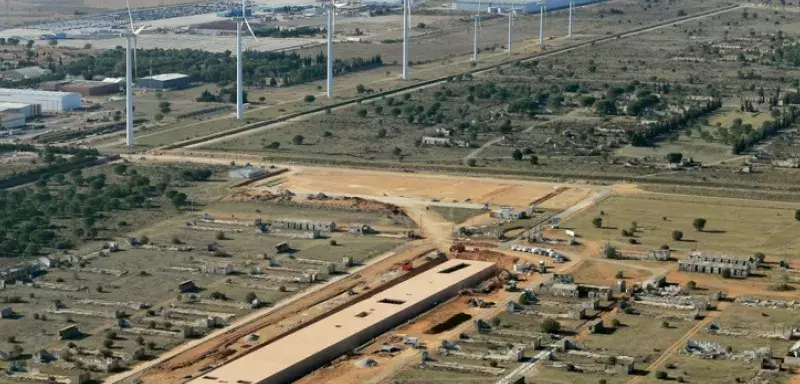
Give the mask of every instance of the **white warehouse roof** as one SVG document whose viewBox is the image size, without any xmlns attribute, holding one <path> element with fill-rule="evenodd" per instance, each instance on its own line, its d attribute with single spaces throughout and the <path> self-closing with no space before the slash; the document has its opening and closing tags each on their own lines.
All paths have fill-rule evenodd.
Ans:
<svg viewBox="0 0 800 384">
<path fill-rule="evenodd" d="M 59 112 L 72 110 L 81 107 L 81 95 L 77 93 L 52 91 L 46 91 L 27 89 L 12 89 L 2 88 L 0 91 L 0 102 L 28 104 L 36 104 L 40 105 L 42 111 L 51 112 Z"/>
<path fill-rule="evenodd" d="M 31 104 L 24 103 L 6 102 L 0 102 L 0 109 L 15 109 L 24 108 L 30 106 Z"/>
<path fill-rule="evenodd" d="M 180 79 L 188 77 L 188 75 L 176 73 L 171 73 L 167 74 L 162 74 L 149 77 L 145 77 L 144 79 L 150 79 L 158 81 L 166 81 Z"/>
<path fill-rule="evenodd" d="M 79 95 L 76 93 L 56 91 L 47 91 L 28 89 L 14 89 L 0 88 L 0 95 L 9 95 L 13 94 L 16 95 L 26 95 L 52 97 L 62 97 L 72 95 Z"/>
</svg>

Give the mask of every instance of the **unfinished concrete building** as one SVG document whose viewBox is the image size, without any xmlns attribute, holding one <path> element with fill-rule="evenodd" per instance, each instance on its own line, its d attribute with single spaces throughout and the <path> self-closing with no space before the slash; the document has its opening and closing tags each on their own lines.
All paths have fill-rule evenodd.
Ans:
<svg viewBox="0 0 800 384">
<path fill-rule="evenodd" d="M 336 230 L 336 224 L 332 221 L 322 221 L 299 219 L 282 219 L 271 222 L 271 229 L 281 229 L 297 231 L 312 231 L 331 232 Z"/>
<path fill-rule="evenodd" d="M 354 349 L 375 337 L 442 302 L 458 294 L 458 292 L 493 276 L 496 269 L 493 263 L 453 259 L 446 262 L 397 285 L 331 315 L 251 352 L 188 382 L 190 384 L 237 383 L 266 384 L 291 382 L 328 363 L 332 360 Z"/>
<path fill-rule="evenodd" d="M 760 262 L 752 257 L 734 257 L 723 255 L 708 255 L 698 252 L 690 253 L 689 258 L 679 261 L 678 266 L 680 271 L 687 272 L 694 272 L 712 274 L 724 274 L 729 273 L 730 277 L 745 278 L 749 276 L 752 270 L 756 270 Z"/>
</svg>

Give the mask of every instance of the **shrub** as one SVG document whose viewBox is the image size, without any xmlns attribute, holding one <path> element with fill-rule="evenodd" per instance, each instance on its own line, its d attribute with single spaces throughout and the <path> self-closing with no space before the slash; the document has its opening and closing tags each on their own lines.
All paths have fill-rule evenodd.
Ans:
<svg viewBox="0 0 800 384">
<path fill-rule="evenodd" d="M 624 278 L 624 272 L 620 270 L 616 272 L 615 278 L 620 279 Z"/>
<path fill-rule="evenodd" d="M 545 320 L 541 324 L 540 328 L 542 332 L 547 333 L 557 333 L 560 329 L 561 326 L 559 322 L 553 319 L 549 318 Z"/>
<path fill-rule="evenodd" d="M 702 218 L 698 218 L 693 221 L 693 227 L 698 231 L 703 231 L 705 227 L 707 222 L 706 219 Z"/>
<path fill-rule="evenodd" d="M 688 281 L 685 286 L 687 290 L 694 290 L 696 287 L 696 282 L 694 281 Z"/>
<path fill-rule="evenodd" d="M 114 345 L 113 340 L 107 339 L 106 338 L 103 342 L 103 346 L 106 348 L 110 348 Z"/>
<path fill-rule="evenodd" d="M 670 325 L 668 321 L 663 321 L 662 324 L 661 324 L 663 328 L 669 328 Z"/>
<path fill-rule="evenodd" d="M 331 246 L 335 246 L 337 245 L 337 241 L 333 239 L 331 239 L 330 238 L 329 243 Z"/>
<path fill-rule="evenodd" d="M 224 232 L 222 231 L 218 231 L 215 236 L 216 239 L 219 240 L 225 240 L 226 238 L 226 236 Z"/>
<path fill-rule="evenodd" d="M 475 167 L 477 164 L 477 163 L 476 159 L 472 158 L 471 158 L 467 160 L 467 165 L 471 167 Z"/>
<path fill-rule="evenodd" d="M 307 103 L 313 103 L 316 99 L 317 98 L 313 95 L 307 95 L 304 97 L 304 101 Z"/>
<path fill-rule="evenodd" d="M 678 230 L 676 230 L 672 232 L 672 239 L 676 241 L 681 241 L 683 237 L 683 232 Z"/>
<path fill-rule="evenodd" d="M 663 371 L 656 371 L 655 374 L 655 378 L 659 380 L 666 380 L 668 377 L 667 373 Z"/>
<path fill-rule="evenodd" d="M 611 322 L 612 327 L 619 327 L 621 324 L 619 320 L 615 318 L 616 319 L 612 319 Z"/>
<path fill-rule="evenodd" d="M 292 138 L 292 143 L 295 145 L 301 145 L 303 144 L 304 138 L 302 135 L 297 135 Z"/>
<path fill-rule="evenodd" d="M 603 224 L 603 219 L 598 217 L 592 220 L 592 223 L 595 228 L 601 228 Z"/>
<path fill-rule="evenodd" d="M 760 262 L 758 263 L 763 263 L 765 259 L 766 255 L 762 252 L 757 252 L 756 254 L 755 252 L 754 258 Z"/>
</svg>

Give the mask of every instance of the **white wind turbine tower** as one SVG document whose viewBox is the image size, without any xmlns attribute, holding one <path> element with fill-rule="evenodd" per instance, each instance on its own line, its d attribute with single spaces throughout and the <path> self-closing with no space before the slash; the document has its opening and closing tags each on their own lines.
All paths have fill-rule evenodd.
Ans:
<svg viewBox="0 0 800 384">
<path fill-rule="evenodd" d="M 136 37 L 147 27 L 145 26 L 136 29 L 133 23 L 131 9 L 128 1 L 126 0 L 127 9 L 129 14 L 130 30 L 123 33 L 123 35 L 126 39 L 126 127 L 126 145 L 130 147 L 134 145 L 133 114 L 133 81 L 135 61 Z"/>
<path fill-rule="evenodd" d="M 480 28 L 480 23 L 481 15 L 480 17 L 481 8 L 481 4 L 480 0 L 479 0 L 478 5 L 478 9 L 477 13 L 473 16 L 474 20 L 474 27 L 473 56 L 473 60 L 476 64 L 478 61 L 478 36 Z"/>
<path fill-rule="evenodd" d="M 569 15 L 568 30 L 568 34 L 567 38 L 572 40 L 572 34 L 574 18 L 574 1 L 570 1 L 569 4 Z"/>
<path fill-rule="evenodd" d="M 252 29 L 247 20 L 247 16 L 245 0 L 242 0 L 241 16 L 236 18 L 236 61 L 236 77 L 237 93 L 236 98 L 237 102 L 236 107 L 236 118 L 240 120 L 244 118 L 243 97 L 243 62 L 242 39 L 241 33 L 243 26 L 247 26 L 248 29 L 252 37 L 257 41 L 257 39 Z"/>
<path fill-rule="evenodd" d="M 513 38 L 513 31 L 514 17 L 518 9 L 514 7 L 512 2 L 512 5 L 508 12 L 509 17 L 508 24 L 508 55 L 512 54 Z M 521 4 L 522 0 L 520 0 Z"/>
<path fill-rule="evenodd" d="M 539 40 L 539 45 L 543 47 L 544 45 L 544 18 L 546 10 L 546 4 L 547 3 L 544 2 L 540 3 L 540 19 Z"/>
<path fill-rule="evenodd" d="M 409 59 L 408 50 L 409 26 L 410 22 L 410 14 L 411 0 L 403 0 L 404 15 L 403 18 L 403 55 L 402 78 L 404 80 L 408 80 L 408 63 Z"/>
</svg>

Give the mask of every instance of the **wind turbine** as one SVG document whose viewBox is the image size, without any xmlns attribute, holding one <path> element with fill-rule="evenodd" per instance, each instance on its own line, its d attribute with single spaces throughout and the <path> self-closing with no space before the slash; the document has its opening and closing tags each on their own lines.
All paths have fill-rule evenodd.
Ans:
<svg viewBox="0 0 800 384">
<path fill-rule="evenodd" d="M 479 0 L 478 5 L 478 9 L 477 14 L 473 16 L 474 20 L 474 31 L 473 54 L 473 62 L 478 63 L 478 37 L 480 26 L 480 21 L 481 17 L 480 14 L 481 8 L 481 4 L 480 0 Z"/>
<path fill-rule="evenodd" d="M 242 0 L 241 16 L 236 18 L 236 56 L 237 60 L 236 65 L 236 77 L 237 93 L 236 98 L 237 102 L 236 107 L 236 117 L 239 121 L 244 118 L 243 98 L 243 63 L 242 40 L 241 31 L 242 33 L 243 23 L 247 27 L 252 37 L 257 41 L 258 41 L 252 29 L 247 20 L 247 16 L 245 0 Z"/>
<path fill-rule="evenodd" d="M 333 29 L 335 6 L 332 0 L 325 6 L 328 8 L 327 17 L 327 87 L 326 94 L 329 99 L 333 97 Z"/>
<path fill-rule="evenodd" d="M 409 59 L 408 52 L 408 35 L 410 20 L 410 14 L 411 0 L 403 0 L 404 17 L 403 18 L 403 55 L 402 78 L 404 80 L 408 80 L 408 63 Z"/>
<path fill-rule="evenodd" d="M 513 2 L 512 5 L 508 12 L 509 17 L 508 24 L 508 54 L 510 55 L 512 54 L 513 38 L 513 29 L 514 17 L 516 13 L 517 9 L 513 7 Z M 520 4 L 521 2 L 523 0 L 520 0 Z"/>
<path fill-rule="evenodd" d="M 540 19 L 539 40 L 539 44 L 542 48 L 544 45 L 544 17 L 546 10 L 546 6 L 544 2 L 543 2 L 541 3 L 540 4 Z"/>
<path fill-rule="evenodd" d="M 574 17 L 574 1 L 570 1 L 569 4 L 569 13 L 568 30 L 568 34 L 567 38 L 572 40 L 572 33 Z"/>
<path fill-rule="evenodd" d="M 333 73 L 334 61 L 333 38 L 335 23 L 335 10 L 348 4 L 347 2 L 337 4 L 332 0 L 324 6 L 328 8 L 327 17 L 327 85 L 326 94 L 328 98 L 333 98 Z"/>
<path fill-rule="evenodd" d="M 133 114 L 133 81 L 135 61 L 136 37 L 148 26 L 143 26 L 136 29 L 133 23 L 131 10 L 128 0 L 126 2 L 130 24 L 130 31 L 123 32 L 123 35 L 126 39 L 126 145 L 130 147 L 134 145 Z"/>
</svg>

